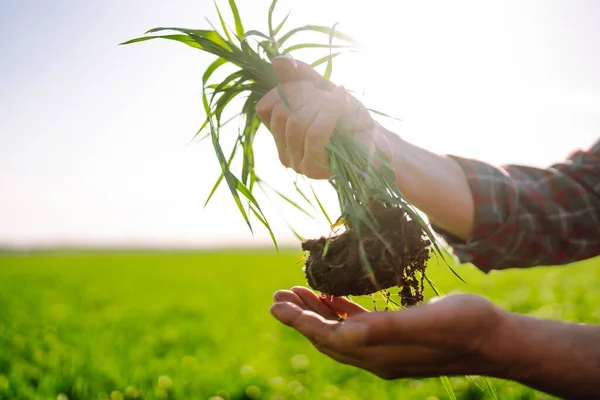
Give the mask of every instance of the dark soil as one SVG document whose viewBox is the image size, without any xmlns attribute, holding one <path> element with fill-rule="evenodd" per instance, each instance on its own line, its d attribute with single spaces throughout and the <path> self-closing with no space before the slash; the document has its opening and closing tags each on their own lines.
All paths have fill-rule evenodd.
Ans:
<svg viewBox="0 0 600 400">
<path fill-rule="evenodd" d="M 423 302 L 423 285 L 426 263 L 430 256 L 429 242 L 420 226 L 409 219 L 405 212 L 400 207 L 385 207 L 381 205 L 371 210 L 378 224 L 377 236 L 367 226 L 360 226 L 361 239 L 372 271 L 366 266 L 360 253 L 357 235 L 352 229 L 331 238 L 325 257 L 322 256 L 327 241 L 326 237 L 308 240 L 302 243 L 302 249 L 308 253 L 305 265 L 305 272 L 308 283 L 313 289 L 325 294 L 336 296 L 367 295 L 389 288 L 398 287 L 402 306 L 410 306 Z"/>
</svg>

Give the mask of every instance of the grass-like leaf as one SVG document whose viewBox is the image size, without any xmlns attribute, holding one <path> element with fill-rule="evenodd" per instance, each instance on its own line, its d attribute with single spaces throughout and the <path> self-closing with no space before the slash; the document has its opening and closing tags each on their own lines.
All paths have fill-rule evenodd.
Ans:
<svg viewBox="0 0 600 400">
<path fill-rule="evenodd" d="M 200 45 L 203 43 L 211 43 L 220 48 L 231 51 L 233 46 L 227 41 L 222 38 L 216 31 L 212 30 L 188 29 L 181 28 L 175 27 L 159 27 L 151 29 L 146 33 L 155 33 L 165 31 L 177 31 L 186 34 Z M 203 39 L 200 41 L 197 39 Z"/>
<path fill-rule="evenodd" d="M 326 26 L 310 25 L 306 25 L 302 27 L 295 28 L 291 30 L 279 38 L 278 42 L 281 46 L 288 40 L 294 36 L 298 33 L 305 32 L 313 32 L 322 33 L 328 35 L 328 36 L 332 34 L 332 31 L 334 37 L 357 46 L 360 46 L 359 42 L 354 39 L 348 35 L 338 31 L 335 31 L 331 28 Z"/>
<path fill-rule="evenodd" d="M 496 394 L 496 391 L 492 383 L 490 378 L 486 377 L 484 377 L 484 381 L 485 381 L 488 388 L 494 400 L 498 400 L 498 398 Z"/>
<path fill-rule="evenodd" d="M 316 67 L 336 57 L 342 53 L 337 52 L 339 53 L 334 53 L 320 58 L 313 62 L 311 64 L 312 67 Z"/>
<path fill-rule="evenodd" d="M 268 37 L 272 38 L 276 35 L 275 31 L 273 27 L 273 15 L 277 2 L 277 0 L 272 0 L 272 1 L 269 7 L 268 14 L 268 25 L 269 35 Z"/>
<path fill-rule="evenodd" d="M 221 167 L 223 171 L 223 175 L 234 198 L 234 200 L 238 208 L 249 228 L 253 232 L 252 227 L 238 194 L 238 185 L 234 182 L 234 178 L 230 171 L 222 150 L 219 143 L 218 137 L 214 127 L 211 123 L 211 134 L 213 141 L 213 145 L 218 159 Z"/>
<path fill-rule="evenodd" d="M 234 18 L 237 37 L 241 40 L 244 35 L 244 29 L 242 23 L 237 6 L 234 0 L 229 0 L 229 4 Z"/>
<path fill-rule="evenodd" d="M 298 210 L 310 218 L 316 221 L 315 217 L 298 204 L 287 196 L 272 187 L 264 182 L 260 182 L 258 186 L 264 186 L 273 192 L 278 196 Z"/>
<path fill-rule="evenodd" d="M 251 228 L 247 215 L 241 206 L 240 194 L 248 200 L 250 208 L 262 216 L 258 219 L 271 231 L 270 227 L 252 195 L 252 188 L 257 179 L 254 169 L 253 141 L 260 124 L 253 106 L 265 93 L 276 87 L 286 107 L 295 112 L 288 101 L 268 60 L 280 53 L 280 48 L 290 39 L 303 31 L 328 35 L 328 43 L 301 43 L 290 46 L 285 53 L 303 49 L 328 48 L 329 54 L 312 62 L 314 67 L 327 62 L 324 77 L 329 80 L 332 70 L 332 60 L 340 54 L 332 49 L 352 50 L 360 44 L 351 37 L 337 30 L 337 24 L 330 27 L 315 25 L 306 25 L 292 29 L 279 37 L 275 37 L 286 19 L 274 28 L 273 15 L 277 1 L 273 0 L 270 5 L 268 19 L 268 35 L 256 30 L 244 31 L 238 8 L 234 0 L 228 0 L 234 21 L 236 37 L 239 42 L 239 48 L 233 41 L 223 17 L 217 7 L 218 14 L 225 37 L 215 30 L 162 27 L 149 30 L 147 34 L 171 30 L 179 33 L 133 39 L 125 43 L 133 43 L 158 38 L 174 40 L 215 55 L 216 59 L 203 74 L 203 101 L 207 116 L 199 132 L 209 126 L 215 151 L 222 169 L 222 175 L 211 192 L 210 198 L 222 180 L 226 180 L 244 219 Z M 326 148 L 330 156 L 330 163 L 333 173 L 330 183 L 336 190 L 342 214 L 338 220 L 343 222 L 347 228 L 357 227 L 359 222 L 374 230 L 377 226 L 368 206 L 375 199 L 403 208 L 414 222 L 420 226 L 429 238 L 436 252 L 446 261 L 443 254 L 431 229 L 398 189 L 392 167 L 378 160 L 351 135 L 341 133 L 341 128 L 337 128 Z M 222 126 L 222 116 L 229 103 L 243 92 L 251 92 L 241 114 L 246 119 L 239 141 L 234 145 L 242 148 L 242 170 L 239 178 L 231 172 L 230 166 L 235 155 L 235 146 L 230 157 L 225 159 L 219 141 L 219 131 Z M 216 85 L 208 82 L 216 69 L 228 63 L 238 66 L 240 70 L 233 72 Z M 256 51 L 251 48 L 246 40 L 253 36 L 261 39 Z M 313 190 L 317 203 L 331 226 L 331 220 Z M 343 45 L 333 44 L 335 38 L 347 42 Z M 380 115 L 389 116 L 375 110 L 368 110 Z M 300 204 L 288 202 L 298 209 Z M 454 274 L 462 279 L 446 262 Z M 378 168 L 373 161 L 378 161 Z"/>
<path fill-rule="evenodd" d="M 316 201 L 321 211 L 331 227 L 332 223 L 333 224 L 331 219 L 325 209 L 325 208 L 319 199 L 314 189 L 311 184 L 311 190 Z"/>
<path fill-rule="evenodd" d="M 223 171 L 221 174 L 214 185 L 207 198 L 204 204 L 205 208 L 216 191 L 223 179 L 225 175 Z M 231 154 L 227 161 L 228 168 L 229 167 L 230 167 L 238 147 L 239 138 L 232 150 Z"/>
<path fill-rule="evenodd" d="M 316 208 L 308 197 L 298 185 L 297 180 L 295 180 L 293 184 L 297 192 L 305 201 L 312 209 L 316 211 Z"/>
<path fill-rule="evenodd" d="M 203 87 L 206 87 L 206 84 L 214 72 L 222 65 L 226 64 L 227 62 L 228 61 L 224 58 L 220 57 L 215 60 L 215 61 L 211 63 L 204 73 L 203 76 L 202 81 Z"/>
<path fill-rule="evenodd" d="M 278 248 L 276 237 L 253 193 L 255 182 L 261 188 L 268 185 L 257 177 L 255 168 L 254 139 L 261 124 L 254 107 L 262 96 L 272 89 L 277 88 L 285 106 L 294 112 L 270 63 L 273 57 L 305 49 L 328 49 L 328 54 L 309 63 L 315 68 L 325 63 L 324 79 L 330 80 L 333 60 L 344 52 L 353 52 L 360 44 L 349 36 L 337 30 L 337 23 L 332 27 L 309 25 L 294 28 L 279 36 L 289 14 L 275 27 L 273 18 L 277 0 L 272 0 L 268 13 L 268 34 L 255 30 L 245 31 L 236 2 L 228 0 L 235 29 L 230 29 L 216 3 L 215 5 L 223 33 L 219 33 L 209 21 L 212 30 L 169 27 L 159 27 L 147 31 L 145 36 L 120 43 L 128 44 L 148 41 L 159 38 L 179 42 L 217 57 L 202 74 L 202 101 L 206 117 L 196 136 L 208 128 L 206 136 L 210 138 L 221 169 L 221 174 L 209 194 L 205 206 L 210 201 L 220 184 L 225 181 L 240 213 L 253 234 L 253 229 L 249 216 L 255 216 L 268 231 L 274 245 Z M 386 239 L 379 235 L 377 223 L 369 206 L 375 201 L 402 208 L 414 223 L 418 225 L 429 239 L 435 251 L 458 278 L 464 282 L 446 260 L 438 241 L 429 225 L 399 190 L 394 171 L 380 149 L 372 153 L 353 136 L 351 123 L 337 126 L 327 147 L 332 174 L 329 182 L 336 192 L 341 213 L 334 224 L 312 186 L 310 188 L 318 207 L 332 228 L 325 246 L 325 253 L 330 244 L 333 228 L 343 224 L 348 229 L 354 229 L 359 239 L 364 233 L 361 229 L 369 229 L 387 246 Z M 220 139 L 221 128 L 234 118 L 244 118 L 229 157 L 225 158 Z M 283 50 L 285 44 L 300 33 L 318 33 L 327 35 L 328 43 L 295 43 Z M 246 92 L 250 93 L 240 111 L 223 123 L 222 119 L 225 111 L 234 99 Z M 233 65 L 239 68 L 218 82 L 211 82 L 215 71 L 224 65 Z M 362 241 L 358 240 L 358 249 L 365 269 L 374 282 L 373 270 Z M 312 217 L 310 213 L 297 202 L 275 189 L 270 188 L 286 203 Z M 230 168 L 240 149 L 242 154 L 241 172 L 235 175 Z M 447 376 L 440 380 L 451 398 L 455 396 Z M 316 211 L 314 204 L 294 182 L 296 192 Z M 443 294 L 428 277 L 423 276 L 438 296 Z M 374 114 L 394 118 L 377 110 L 366 109 Z M 303 241 L 302 236 L 288 224 L 297 238 Z M 491 392 L 495 396 L 490 380 L 486 380 Z M 334 39 L 341 40 L 344 44 L 334 43 Z"/>
<path fill-rule="evenodd" d="M 223 31 L 226 36 L 229 43 L 233 43 L 229 30 L 226 24 L 218 6 L 216 0 L 214 2 L 214 3 Z"/>
<path fill-rule="evenodd" d="M 306 240 L 303 236 L 298 233 L 296 229 L 294 229 L 294 228 L 291 224 L 287 223 L 288 227 L 294 235 L 300 242 L 304 242 Z"/>
<path fill-rule="evenodd" d="M 446 376 L 441 376 L 440 379 L 447 393 L 451 400 L 456 400 L 456 396 L 453 389 L 450 381 L 448 377 Z"/>
<path fill-rule="evenodd" d="M 281 29 L 282 29 L 291 13 L 292 12 L 288 12 L 288 13 L 283 19 L 278 26 L 274 29 L 273 34 L 273 36 L 277 35 Z"/>
<path fill-rule="evenodd" d="M 267 221 L 264 217 L 261 212 L 257 212 L 257 211 L 252 204 L 250 208 L 253 213 L 256 217 L 262 224 L 268 228 L 268 231 L 271 238 L 276 248 L 277 251 L 278 249 L 278 244 L 276 239 L 274 233 L 270 227 L 269 223 Z"/>
<path fill-rule="evenodd" d="M 271 37 L 259 31 L 255 30 L 250 30 L 245 33 L 242 39 L 242 40 L 246 40 L 251 37 L 256 36 L 260 37 L 268 41 L 271 41 Z"/>
<path fill-rule="evenodd" d="M 301 43 L 299 44 L 293 45 L 286 48 L 286 52 L 290 52 L 303 49 L 328 49 L 332 48 L 337 49 L 351 49 L 355 46 L 347 45 L 334 45 L 330 43 L 329 44 L 309 43 Z"/>
<path fill-rule="evenodd" d="M 148 36 L 132 39 L 128 41 L 121 43 L 121 45 L 131 44 L 150 40 L 157 39 L 157 38 L 177 41 L 198 49 L 202 49 L 202 46 L 195 41 L 187 35 L 179 34 L 170 34 L 172 35 L 152 36 Z"/>
<path fill-rule="evenodd" d="M 366 108 L 367 111 L 392 119 L 402 122 L 403 121 L 399 118 L 391 116 L 383 112 L 376 110 L 368 108 Z"/>
<path fill-rule="evenodd" d="M 332 73 L 332 60 L 333 62 L 332 53 L 332 45 L 334 36 L 336 31 L 335 30 L 336 25 L 337 27 L 337 22 L 332 28 L 332 30 L 329 36 L 329 57 L 327 63 L 326 69 L 324 74 L 324 78 L 329 81 Z"/>
<path fill-rule="evenodd" d="M 282 88 L 280 83 L 278 83 L 277 86 L 278 93 L 281 98 L 284 105 L 293 113 L 295 113 L 295 111 L 292 107 L 285 93 Z"/>
</svg>

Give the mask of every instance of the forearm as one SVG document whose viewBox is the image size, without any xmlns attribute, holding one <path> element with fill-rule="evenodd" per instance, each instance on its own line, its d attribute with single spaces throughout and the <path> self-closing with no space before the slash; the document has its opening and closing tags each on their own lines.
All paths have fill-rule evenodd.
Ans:
<svg viewBox="0 0 600 400">
<path fill-rule="evenodd" d="M 506 322 L 498 335 L 497 345 L 491 350 L 492 363 L 500 366 L 497 371 L 496 377 L 517 381 L 536 389 L 557 396 L 569 399 L 573 398 L 600 399 L 600 332 L 600 326 L 570 323 L 548 320 L 544 320 L 522 315 L 507 313 Z"/>
<path fill-rule="evenodd" d="M 409 201 L 428 215 L 429 219 L 438 226 L 458 237 L 465 240 L 469 238 L 473 227 L 474 211 L 474 204 L 471 192 L 465 174 L 458 164 L 450 158 L 433 153 L 404 141 L 396 135 L 390 132 L 386 132 L 391 148 L 392 165 L 396 174 L 398 186 Z"/>
<path fill-rule="evenodd" d="M 398 185 L 409 201 L 427 214 L 434 229 L 445 238 L 461 262 L 471 262 L 483 271 L 511 268 L 526 268 L 541 265 L 561 265 L 597 256 L 600 252 L 600 228 L 596 222 L 600 217 L 600 193 L 597 188 L 600 171 L 600 148 L 592 152 L 575 153 L 562 163 L 558 163 L 548 168 L 537 168 L 524 165 L 510 165 L 496 166 L 474 159 L 435 154 L 406 142 L 393 133 L 385 132 Z"/>
</svg>

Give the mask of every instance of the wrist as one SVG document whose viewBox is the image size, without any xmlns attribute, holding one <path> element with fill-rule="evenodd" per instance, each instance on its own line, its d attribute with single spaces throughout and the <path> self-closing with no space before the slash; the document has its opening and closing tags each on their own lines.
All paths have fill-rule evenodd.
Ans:
<svg viewBox="0 0 600 400">
<path fill-rule="evenodd" d="M 600 398 L 596 383 L 600 372 L 600 352 L 596 345 L 600 336 L 600 327 L 596 326 L 541 319 L 531 316 L 507 313 L 508 317 L 500 333 L 502 338 L 496 352 L 496 365 L 505 366 L 495 371 L 495 377 L 516 381 L 547 393 L 567 398 Z"/>
<path fill-rule="evenodd" d="M 502 310 L 502 321 L 490 347 L 488 356 L 493 367 L 493 376 L 498 378 L 507 379 L 527 384 L 535 383 L 537 375 L 545 375 L 547 367 L 553 363 L 552 357 L 548 358 L 548 345 L 544 331 L 553 331 L 544 325 L 554 322 L 542 320 L 532 317 Z"/>
<path fill-rule="evenodd" d="M 398 158 L 402 153 L 402 148 L 405 143 L 398 135 L 382 126 L 378 122 L 373 129 L 372 137 L 374 137 L 376 146 L 380 149 L 391 165 L 395 168 Z"/>
<path fill-rule="evenodd" d="M 395 173 L 397 186 L 405 197 L 416 207 L 426 213 L 431 222 L 462 239 L 470 238 L 473 227 L 475 204 L 467 178 L 460 165 L 451 158 L 433 153 L 406 141 L 391 131 L 380 126 L 375 128 L 376 138 L 389 161 Z"/>
<path fill-rule="evenodd" d="M 496 307 L 497 319 L 497 324 L 489 333 L 485 345 L 480 347 L 480 354 L 481 358 L 486 365 L 484 368 L 488 376 L 519 381 L 526 373 L 527 368 L 524 364 L 524 351 L 519 345 L 523 334 L 518 315 Z"/>
</svg>

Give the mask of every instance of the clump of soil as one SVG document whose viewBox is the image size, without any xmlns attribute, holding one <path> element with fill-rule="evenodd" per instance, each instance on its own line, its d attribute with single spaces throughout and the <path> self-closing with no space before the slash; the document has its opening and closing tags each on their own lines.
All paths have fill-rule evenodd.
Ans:
<svg viewBox="0 0 600 400">
<path fill-rule="evenodd" d="M 366 265 L 360 252 L 358 238 L 355 231 L 351 229 L 331 238 L 328 248 L 326 249 L 327 238 L 311 239 L 302 243 L 302 249 L 308 253 L 304 268 L 308 284 L 314 289 L 326 294 L 335 296 L 366 295 L 393 287 L 398 287 L 402 306 L 413 306 L 423 301 L 423 285 L 426 263 L 430 256 L 429 242 L 426 238 L 422 229 L 416 222 L 410 220 L 404 210 L 398 207 L 384 206 L 379 203 L 370 210 L 378 224 L 376 234 L 366 226 L 359 226 L 362 243 L 371 268 Z"/>
</svg>

